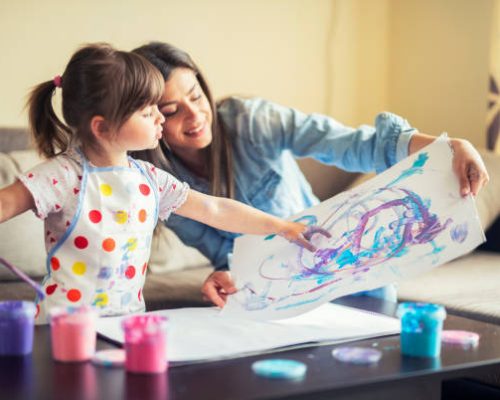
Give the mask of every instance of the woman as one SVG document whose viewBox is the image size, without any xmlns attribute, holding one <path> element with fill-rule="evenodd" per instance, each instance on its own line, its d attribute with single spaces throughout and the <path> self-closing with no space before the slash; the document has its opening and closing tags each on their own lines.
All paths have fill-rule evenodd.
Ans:
<svg viewBox="0 0 500 400">
<path fill-rule="evenodd" d="M 155 42 L 133 50 L 147 59 L 162 73 L 165 81 L 165 92 L 158 107 L 165 118 L 162 141 L 157 149 L 136 154 L 139 158 L 143 158 L 172 173 L 179 179 L 188 182 L 193 189 L 218 196 L 231 197 L 277 216 L 286 217 L 315 205 L 318 201 L 293 157 L 310 157 L 348 171 L 365 172 L 373 171 L 380 172 L 433 141 L 434 137 L 419 133 L 399 116 L 387 112 L 377 116 L 374 127 L 365 126 L 355 129 L 343 125 L 327 116 L 314 114 L 310 115 L 260 99 L 228 98 L 215 105 L 206 81 L 199 69 L 186 52 L 166 43 Z M 182 217 L 172 216 L 166 225 L 173 230 L 185 244 L 195 247 L 211 260 L 216 269 L 205 281 L 202 291 L 206 298 L 220 307 L 224 306 L 227 295 L 236 291 L 228 270 L 228 255 L 232 250 L 235 234 L 221 231 Z M 469 142 L 459 139 L 450 139 L 454 152 L 454 169 L 459 178 L 461 195 L 476 194 L 488 180 L 488 175 L 480 156 Z M 396 292 L 392 286 L 366 293 L 374 296 L 396 301 Z"/>
</svg>

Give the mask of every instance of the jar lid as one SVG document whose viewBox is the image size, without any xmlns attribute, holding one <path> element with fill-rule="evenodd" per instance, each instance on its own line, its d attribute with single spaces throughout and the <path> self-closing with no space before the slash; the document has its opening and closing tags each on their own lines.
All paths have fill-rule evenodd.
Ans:
<svg viewBox="0 0 500 400">
<path fill-rule="evenodd" d="M 286 359 L 266 359 L 264 360 L 257 361 L 252 364 L 252 371 L 257 375 L 268 378 L 275 379 L 297 380 L 303 378 L 307 370 L 306 364 L 298 361 Z"/>
<path fill-rule="evenodd" d="M 138 314 L 125 317 L 122 321 L 122 326 L 125 336 L 125 340 L 130 343 L 134 342 L 138 342 L 164 334 L 168 318 L 165 316 L 153 313 L 149 314 Z"/>
<path fill-rule="evenodd" d="M 34 318 L 36 311 L 36 307 L 34 303 L 29 301 L 7 300 L 9 301 L 0 301 L 0 318 L 18 318 L 22 317 L 27 318 Z"/>
<path fill-rule="evenodd" d="M 446 317 L 446 311 L 444 306 L 432 303 L 414 302 L 403 302 L 398 305 L 397 311 L 396 315 L 400 318 L 407 315 L 411 315 L 417 318 L 421 317 L 425 317 L 434 319 L 439 320 L 444 320 Z"/>
<path fill-rule="evenodd" d="M 370 348 L 353 346 L 343 346 L 337 348 L 332 351 L 332 356 L 339 361 L 356 364 L 370 364 L 377 363 L 380 359 L 382 355 L 382 352 L 378 350 Z"/>
<path fill-rule="evenodd" d="M 49 319 L 51 324 L 64 323 L 80 324 L 86 322 L 95 320 L 97 317 L 97 313 L 95 309 L 87 305 L 72 307 L 74 306 L 63 307 L 52 307 L 49 312 Z"/>
</svg>

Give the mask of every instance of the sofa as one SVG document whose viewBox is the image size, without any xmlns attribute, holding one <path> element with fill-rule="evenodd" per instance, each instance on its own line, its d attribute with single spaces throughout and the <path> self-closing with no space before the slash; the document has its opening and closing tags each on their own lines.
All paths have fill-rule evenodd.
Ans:
<svg viewBox="0 0 500 400">
<path fill-rule="evenodd" d="M 488 241 L 486 245 L 461 258 L 448 263 L 409 281 L 399 282 L 399 300 L 428 301 L 445 305 L 448 312 L 500 324 L 500 156 L 483 151 L 483 156 L 491 177 L 490 183 L 476 200 L 482 225 L 487 232 Z M 200 289 L 205 279 L 213 270 L 208 261 L 197 251 L 182 244 L 175 234 L 160 224 L 155 232 L 146 282 L 143 292 L 147 310 L 192 306 L 205 306 Z M 27 274 L 40 281 L 45 273 L 45 252 L 43 240 L 43 223 L 30 211 L 0 225 L 0 256 L 23 269 Z M 27 130 L 23 128 L 0 128 L 0 188 L 14 181 L 16 175 L 41 161 L 31 144 Z M 316 192 L 323 192 L 322 197 L 327 197 L 360 183 L 368 177 L 342 172 L 331 167 L 319 169 L 325 176 L 320 179 L 308 160 L 300 162 Z M 34 292 L 30 287 L 17 279 L 11 272 L 0 266 L 0 300 L 13 299 L 34 299 Z M 316 183 L 320 181 L 324 184 L 325 179 L 330 179 L 327 192 L 321 188 L 316 191 Z"/>
</svg>

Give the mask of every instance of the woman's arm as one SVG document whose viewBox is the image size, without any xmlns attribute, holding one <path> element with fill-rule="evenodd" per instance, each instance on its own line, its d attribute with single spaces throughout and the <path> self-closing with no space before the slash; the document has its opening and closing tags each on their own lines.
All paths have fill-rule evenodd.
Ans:
<svg viewBox="0 0 500 400">
<path fill-rule="evenodd" d="M 311 157 L 323 163 L 335 166 L 346 171 L 357 172 L 381 172 L 407 156 L 409 138 L 416 130 L 404 119 L 394 114 L 386 112 L 378 115 L 373 126 L 364 125 L 354 128 L 344 125 L 328 116 L 319 114 L 305 114 L 298 110 L 260 99 L 235 99 L 222 104 L 220 111 L 221 118 L 230 131 L 237 132 L 240 141 L 250 143 L 239 151 L 245 153 L 247 149 L 266 159 L 275 160 L 280 158 L 284 150 L 290 150 L 295 157 Z"/>
<path fill-rule="evenodd" d="M 16 182 L 0 190 L 0 222 L 3 222 L 20 214 L 30 209 L 34 208 L 34 201 L 32 195 L 24 185 L 19 181 Z"/>
<path fill-rule="evenodd" d="M 198 221 L 215 228 L 231 232 L 266 235 L 267 234 L 278 234 L 286 239 L 310 250 L 314 252 L 314 247 L 304 236 L 307 226 L 303 224 L 284 220 L 266 213 L 234 200 L 206 195 L 190 189 L 186 201 L 174 213 Z"/>
<path fill-rule="evenodd" d="M 454 152 L 453 161 L 453 169 L 459 180 L 461 196 L 466 196 L 471 192 L 475 197 L 482 187 L 486 185 L 489 180 L 489 176 L 483 161 L 480 155 L 470 142 L 464 139 L 450 138 L 450 144 Z M 409 154 L 413 154 L 434 141 L 436 137 L 421 133 L 416 133 L 411 137 L 408 149 Z"/>
</svg>

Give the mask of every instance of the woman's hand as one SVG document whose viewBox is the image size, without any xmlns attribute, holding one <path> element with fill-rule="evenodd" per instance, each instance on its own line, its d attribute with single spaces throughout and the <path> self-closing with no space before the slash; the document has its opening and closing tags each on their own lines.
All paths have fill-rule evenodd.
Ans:
<svg viewBox="0 0 500 400">
<path fill-rule="evenodd" d="M 289 241 L 312 252 L 316 251 L 315 247 L 310 241 L 313 234 L 318 233 L 326 237 L 330 238 L 331 234 L 324 229 L 317 226 L 308 226 L 300 223 L 294 222 L 287 222 L 284 228 L 277 234 L 283 237 Z"/>
<path fill-rule="evenodd" d="M 454 152 L 453 159 L 453 169 L 456 175 L 458 176 L 460 185 L 460 193 L 462 196 L 466 196 L 471 193 L 475 196 L 478 194 L 482 187 L 486 185 L 489 180 L 489 176 L 482 159 L 480 155 L 471 143 L 463 139 L 450 139 L 450 144 Z"/>
<path fill-rule="evenodd" d="M 221 308 L 225 306 L 228 295 L 236 292 L 237 290 L 234 284 L 233 280 L 229 271 L 214 271 L 208 276 L 203 285 L 201 291 L 203 295 L 204 300 L 209 301 Z"/>
<path fill-rule="evenodd" d="M 475 196 L 479 193 L 480 189 L 490 180 L 484 164 L 480 155 L 470 142 L 464 139 L 450 138 L 449 143 L 453 150 L 453 169 L 459 180 L 460 188 L 460 195 L 465 196 L 471 193 Z M 432 136 L 418 132 L 412 135 L 409 145 L 409 154 L 413 154 L 434 141 L 436 138 Z"/>
</svg>

